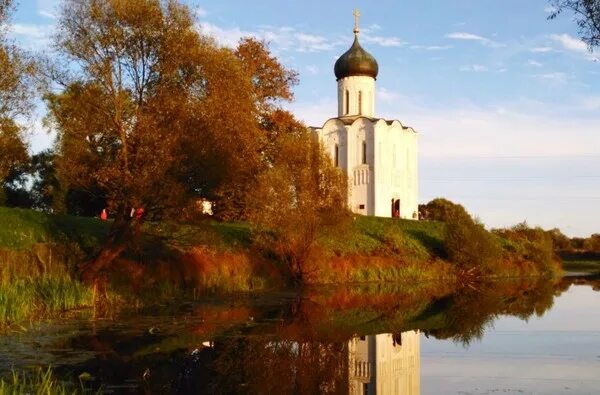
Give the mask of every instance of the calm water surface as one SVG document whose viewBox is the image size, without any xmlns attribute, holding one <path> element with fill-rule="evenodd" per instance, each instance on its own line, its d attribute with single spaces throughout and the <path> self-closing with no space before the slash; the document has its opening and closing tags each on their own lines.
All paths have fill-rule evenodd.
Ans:
<svg viewBox="0 0 600 395">
<path fill-rule="evenodd" d="M 596 394 L 600 393 L 600 293 L 594 290 L 600 282 L 564 280 L 557 282 L 525 280 L 465 286 L 459 289 L 441 284 L 393 285 L 307 291 L 300 295 L 280 294 L 246 297 L 208 298 L 183 305 L 174 310 L 135 312 L 97 319 L 84 315 L 68 317 L 39 325 L 26 332 L 0 336 L 0 375 L 8 375 L 12 369 L 25 370 L 39 366 L 53 366 L 58 378 L 75 383 L 83 372 L 93 377 L 85 386 L 108 393 L 170 393 L 315 394 Z"/>
<path fill-rule="evenodd" d="M 466 346 L 447 340 L 421 339 L 421 394 L 493 394 L 497 393 L 522 394 L 600 394 L 600 293 L 585 285 L 574 285 L 555 299 L 553 307 L 540 317 L 535 316 L 526 321 L 509 315 L 500 316 L 485 332 L 484 336 Z"/>
</svg>

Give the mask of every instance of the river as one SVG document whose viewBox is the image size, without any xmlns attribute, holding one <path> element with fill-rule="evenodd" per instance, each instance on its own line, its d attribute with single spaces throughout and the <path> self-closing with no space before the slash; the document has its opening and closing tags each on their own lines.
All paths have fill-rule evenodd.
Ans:
<svg viewBox="0 0 600 395">
<path fill-rule="evenodd" d="M 81 377 L 86 388 L 107 393 L 198 393 L 285 394 L 289 393 L 378 394 L 597 394 L 600 386 L 600 294 L 596 290 L 600 282 L 575 279 L 556 281 L 529 279 L 464 285 L 458 288 L 436 283 L 309 289 L 299 294 L 288 292 L 254 295 L 209 296 L 170 307 L 131 311 L 99 316 L 89 311 L 69 314 L 0 337 L 0 375 L 8 376 L 12 370 L 26 371 L 36 367 L 52 367 L 57 378 L 74 383 Z"/>
</svg>

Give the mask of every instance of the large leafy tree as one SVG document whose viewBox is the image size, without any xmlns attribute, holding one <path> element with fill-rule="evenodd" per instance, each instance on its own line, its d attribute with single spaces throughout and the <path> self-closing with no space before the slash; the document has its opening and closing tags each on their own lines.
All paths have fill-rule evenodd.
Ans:
<svg viewBox="0 0 600 395">
<path fill-rule="evenodd" d="M 554 7 L 554 11 L 548 18 L 553 19 L 565 11 L 569 11 L 574 14 L 576 23 L 577 23 L 582 40 L 592 48 L 600 46 L 600 0 L 550 0 L 551 5 Z"/>
<path fill-rule="evenodd" d="M 26 116 L 31 108 L 32 88 L 32 79 L 35 70 L 32 62 L 15 46 L 8 41 L 2 29 L 8 20 L 9 15 L 12 8 L 12 0 L 0 0 L 0 142 L 0 203 L 4 201 L 4 188 L 6 183 L 15 179 L 17 173 L 21 172 L 26 165 L 28 160 L 27 146 L 23 137 L 23 131 L 19 124 L 19 118 Z"/>
<path fill-rule="evenodd" d="M 54 44 L 66 63 L 62 68 L 51 71 L 63 88 L 46 95 L 51 120 L 59 132 L 57 166 L 60 180 L 74 190 L 95 191 L 104 197 L 115 220 L 103 250 L 95 260 L 84 266 L 84 278 L 91 280 L 125 250 L 128 244 L 138 234 L 141 221 L 130 217 L 130 209 L 143 207 L 148 216 L 158 217 L 181 208 L 187 198 L 212 194 L 227 200 L 226 193 L 245 183 L 259 163 L 258 136 L 260 131 L 257 125 L 251 83 L 233 51 L 219 48 L 211 41 L 199 36 L 188 8 L 175 0 L 64 0 Z"/>
</svg>

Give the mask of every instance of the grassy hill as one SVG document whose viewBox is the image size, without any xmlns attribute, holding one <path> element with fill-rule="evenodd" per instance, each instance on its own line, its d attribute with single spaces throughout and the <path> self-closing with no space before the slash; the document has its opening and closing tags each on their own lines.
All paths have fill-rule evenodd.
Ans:
<svg viewBox="0 0 600 395">
<path fill-rule="evenodd" d="M 393 254 L 395 249 L 406 247 L 420 254 L 443 255 L 443 240 L 444 224 L 432 221 L 418 221 L 356 216 L 348 230 L 341 233 L 329 233 L 325 230 L 319 237 L 319 244 L 327 251 L 340 256 L 355 254 Z M 90 254 L 100 247 L 109 230 L 110 223 L 93 218 L 49 214 L 31 210 L 0 207 L 0 249 L 11 250 L 27 250 L 38 244 L 76 243 L 84 252 Z M 158 239 L 169 246 L 184 250 L 192 247 L 203 246 L 219 251 L 239 251 L 249 248 L 252 240 L 250 227 L 244 223 L 224 223 L 209 220 L 193 225 L 168 222 L 155 222 L 147 223 L 144 228 L 144 238 L 151 244 L 155 244 Z"/>
</svg>

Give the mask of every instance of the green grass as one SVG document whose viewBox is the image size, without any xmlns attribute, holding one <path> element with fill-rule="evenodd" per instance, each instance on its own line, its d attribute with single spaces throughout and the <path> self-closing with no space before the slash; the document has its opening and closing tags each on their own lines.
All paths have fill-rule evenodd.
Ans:
<svg viewBox="0 0 600 395">
<path fill-rule="evenodd" d="M 348 231 L 342 233 L 325 231 L 318 240 L 324 249 L 341 254 L 372 254 L 381 253 L 395 247 L 419 254 L 440 255 L 443 251 L 444 223 L 432 221 L 417 221 L 370 217 L 356 216 Z M 96 218 L 91 218 L 48 214 L 32 210 L 18 209 L 0 207 L 0 249 L 13 250 L 28 250 L 37 244 L 75 244 L 89 256 L 101 246 L 111 222 L 103 222 Z M 145 246 L 159 246 L 164 245 L 181 249 L 198 246 L 206 246 L 218 251 L 231 251 L 247 249 L 252 244 L 250 226 L 244 223 L 222 223 L 214 221 L 208 221 L 204 223 L 191 225 L 168 222 L 157 222 L 144 224 Z"/>
<path fill-rule="evenodd" d="M 11 325 L 25 322 L 31 320 L 38 320 L 43 317 L 55 315 L 66 311 L 93 305 L 93 291 L 79 282 L 66 275 L 58 277 L 54 276 L 34 278 L 33 277 L 4 279 L 0 280 L 0 329 L 9 327 Z"/>
<path fill-rule="evenodd" d="M 444 254 L 443 241 L 445 228 L 443 223 L 434 221 L 418 221 L 372 217 L 356 216 L 348 232 L 343 233 L 335 232 L 327 232 L 321 235 L 319 242 L 327 250 L 333 251 L 339 255 L 355 254 L 380 255 L 394 255 L 402 251 L 418 258 L 423 258 L 427 255 L 440 256 Z"/>
<path fill-rule="evenodd" d="M 54 244 L 76 243 L 83 251 L 90 252 L 100 246 L 109 229 L 109 223 L 103 222 L 98 219 L 63 215 L 53 215 L 31 210 L 0 207 L 0 248 L 15 250 L 29 250 L 36 244 L 45 243 Z"/>
<path fill-rule="evenodd" d="M 248 224 L 242 223 L 222 223 L 214 221 L 208 221 L 204 223 L 194 224 L 185 224 L 170 222 L 156 222 L 146 223 L 144 227 L 144 231 L 146 239 L 145 245 L 152 245 L 155 240 L 162 240 L 166 246 L 181 249 L 200 246 L 207 246 L 216 251 L 227 252 L 249 248 L 251 241 L 250 228 Z"/>
<path fill-rule="evenodd" d="M 55 379 L 51 368 L 46 370 L 38 369 L 31 376 L 24 373 L 13 372 L 10 378 L 6 379 L 0 379 L 0 395 L 17 395 L 26 394 L 49 395 L 57 395 L 86 394 L 91 392 L 85 389 L 82 378 L 80 378 L 80 383 L 76 385 L 63 383 Z"/>
</svg>

